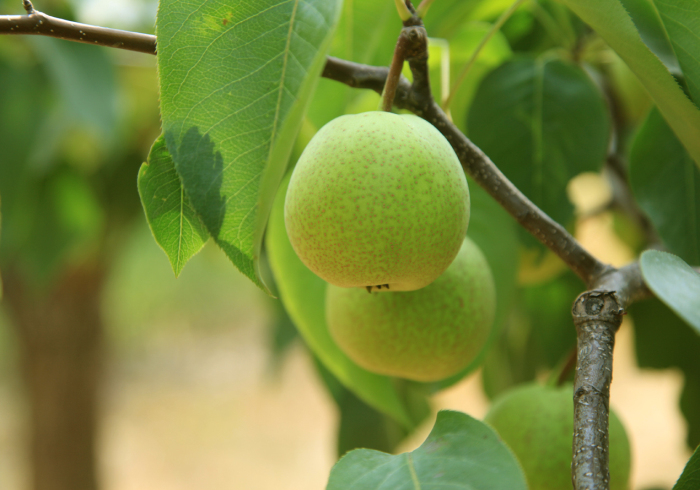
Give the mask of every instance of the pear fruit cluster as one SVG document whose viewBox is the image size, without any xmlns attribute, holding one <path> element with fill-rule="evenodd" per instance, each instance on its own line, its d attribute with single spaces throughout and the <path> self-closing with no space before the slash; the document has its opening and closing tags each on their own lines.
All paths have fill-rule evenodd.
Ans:
<svg viewBox="0 0 700 490">
<path fill-rule="evenodd" d="M 571 477 L 573 423 L 573 389 L 571 383 L 558 387 L 529 384 L 508 391 L 495 400 L 484 420 L 495 429 L 507 445 L 512 449 L 522 466 L 528 482 L 530 490 L 559 490 L 572 487 Z M 631 456 L 630 445 L 624 428 L 614 411 L 610 409 L 609 426 L 609 456 L 610 490 L 628 490 L 631 465 Z"/>
<path fill-rule="evenodd" d="M 386 112 L 371 112 L 339 117 L 321 128 L 304 150 L 292 174 L 285 201 L 285 224 L 292 247 L 305 265 L 327 282 L 326 318 L 330 333 L 342 350 L 359 365 L 373 372 L 420 381 L 435 381 L 456 374 L 473 361 L 486 343 L 495 314 L 495 287 L 488 263 L 477 246 L 465 237 L 470 215 L 469 191 L 462 167 L 450 144 L 434 126 L 414 115 L 398 115 Z"/>
<path fill-rule="evenodd" d="M 327 282 L 342 287 L 359 287 L 382 291 L 407 291 L 419 289 L 431 283 L 445 271 L 459 251 L 467 229 L 470 213 L 469 191 L 462 167 L 451 146 L 435 127 L 417 116 L 382 112 L 368 112 L 338 117 L 321 128 L 307 146 L 298 161 L 291 178 L 285 202 L 285 224 L 291 244 L 299 257 L 308 268 Z"/>
<path fill-rule="evenodd" d="M 360 366 L 377 373 L 425 382 L 443 379 L 461 371 L 475 359 L 487 341 L 494 318 L 496 299 L 494 281 L 488 264 L 481 250 L 467 237 L 454 261 L 442 275 L 431 284 L 419 290 L 386 294 L 370 294 L 358 288 L 345 288 L 329 285 L 326 294 L 326 314 L 329 331 L 343 351 Z"/>
</svg>

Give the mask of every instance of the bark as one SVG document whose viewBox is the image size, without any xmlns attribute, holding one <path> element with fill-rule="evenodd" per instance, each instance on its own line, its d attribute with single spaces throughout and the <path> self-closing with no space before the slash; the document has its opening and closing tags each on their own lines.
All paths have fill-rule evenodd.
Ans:
<svg viewBox="0 0 700 490">
<path fill-rule="evenodd" d="M 5 279 L 4 300 L 10 312 L 22 349 L 22 368 L 30 410 L 32 490 L 96 490 L 98 486 L 96 457 L 97 407 L 98 384 L 100 379 L 102 350 L 102 326 L 99 308 L 104 273 L 94 267 L 80 267 L 68 271 L 59 278 L 47 293 L 39 295 L 32 291 L 19 275 L 10 273 Z"/>
</svg>

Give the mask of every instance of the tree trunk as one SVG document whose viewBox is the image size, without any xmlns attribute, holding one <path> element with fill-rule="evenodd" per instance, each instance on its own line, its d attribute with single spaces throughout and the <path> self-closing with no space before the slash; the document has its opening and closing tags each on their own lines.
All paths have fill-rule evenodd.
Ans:
<svg viewBox="0 0 700 490">
<path fill-rule="evenodd" d="M 97 396 L 101 370 L 102 347 L 102 328 L 99 305 L 104 273 L 94 266 L 68 268 L 52 285 L 50 290 L 40 295 L 30 289 L 20 276 L 11 272 L 5 275 L 4 299 L 9 309 L 22 351 L 22 369 L 30 408 L 32 488 L 36 490 L 97 490 L 96 453 Z"/>
</svg>

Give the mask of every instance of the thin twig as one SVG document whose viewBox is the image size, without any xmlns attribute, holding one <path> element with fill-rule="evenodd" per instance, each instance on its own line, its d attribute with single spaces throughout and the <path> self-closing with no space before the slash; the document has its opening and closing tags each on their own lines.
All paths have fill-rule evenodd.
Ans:
<svg viewBox="0 0 700 490">
<path fill-rule="evenodd" d="M 27 15 L 0 16 L 0 34 L 29 35 L 42 35 L 72 41 L 134 51 L 152 54 L 156 54 L 156 37 L 151 35 L 101 27 L 78 23 L 56 18 L 35 10 L 29 0 L 24 0 L 24 5 Z"/>
<path fill-rule="evenodd" d="M 406 51 L 409 42 L 407 29 L 412 29 L 403 27 L 399 35 L 394 51 L 393 56 L 381 97 L 381 110 L 389 113 L 392 109 L 398 83 L 399 83 L 406 55 Z M 405 6 L 403 0 L 399 0 L 399 3 Z"/>
</svg>

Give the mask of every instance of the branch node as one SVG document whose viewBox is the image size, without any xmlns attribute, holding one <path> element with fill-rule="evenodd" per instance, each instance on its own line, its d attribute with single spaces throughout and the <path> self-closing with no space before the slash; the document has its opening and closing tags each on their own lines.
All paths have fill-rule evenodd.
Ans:
<svg viewBox="0 0 700 490">
<path fill-rule="evenodd" d="M 28 15 L 31 15 L 35 13 L 35 10 L 30 0 L 23 0 L 23 6 Z"/>
</svg>

